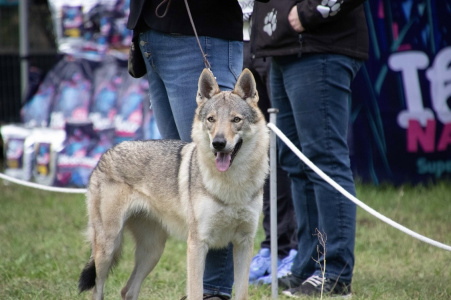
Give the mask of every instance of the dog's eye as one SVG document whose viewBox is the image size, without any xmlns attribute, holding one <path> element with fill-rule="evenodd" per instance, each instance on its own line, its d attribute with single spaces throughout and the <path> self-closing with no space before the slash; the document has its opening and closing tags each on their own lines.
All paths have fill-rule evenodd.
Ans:
<svg viewBox="0 0 451 300">
<path fill-rule="evenodd" d="M 239 123 L 242 119 L 238 117 L 235 117 L 233 120 L 234 123 Z"/>
<path fill-rule="evenodd" d="M 212 123 L 213 122 L 216 120 L 212 117 L 208 117 L 207 120 L 207 121 Z"/>
</svg>

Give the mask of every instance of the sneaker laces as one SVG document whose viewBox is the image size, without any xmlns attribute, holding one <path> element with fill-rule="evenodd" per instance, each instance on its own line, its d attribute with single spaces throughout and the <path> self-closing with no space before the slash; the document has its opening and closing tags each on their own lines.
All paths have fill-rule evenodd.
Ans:
<svg viewBox="0 0 451 300">
<path fill-rule="evenodd" d="M 309 278 L 305 280 L 303 284 L 308 283 L 315 287 L 318 287 L 322 285 L 323 284 L 323 278 L 319 276 L 315 275 L 313 275 L 309 277 Z M 325 283 L 327 281 L 325 280 L 324 280 Z"/>
<path fill-rule="evenodd" d="M 307 283 L 309 284 L 316 289 L 320 289 L 323 288 L 324 292 L 329 293 L 346 294 L 350 293 L 350 285 L 346 285 L 346 284 L 335 281 L 331 281 L 330 279 L 321 277 L 321 276 L 316 275 L 312 275 L 301 284 L 303 285 Z M 324 286 L 323 283 L 323 279 L 324 281 Z"/>
</svg>

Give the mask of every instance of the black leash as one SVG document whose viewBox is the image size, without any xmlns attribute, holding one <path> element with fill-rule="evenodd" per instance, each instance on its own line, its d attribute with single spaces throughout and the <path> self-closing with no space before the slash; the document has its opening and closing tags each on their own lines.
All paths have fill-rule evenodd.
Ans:
<svg viewBox="0 0 451 300">
<path fill-rule="evenodd" d="M 211 70 L 211 66 L 207 58 L 207 56 L 204 52 L 200 43 L 197 33 L 192 16 L 189 8 L 188 1 L 186 0 L 184 0 L 187 10 L 189 18 L 193 28 L 194 33 L 196 37 L 200 50 L 202 54 L 203 60 L 206 68 L 210 70 Z"/>
<path fill-rule="evenodd" d="M 205 66 L 205 67 L 211 71 L 211 66 L 207 58 L 207 56 L 204 52 L 201 45 L 193 19 L 190 10 L 187 0 L 184 0 L 188 14 L 194 33 L 202 55 Z M 161 18 L 165 17 L 168 11 L 171 1 L 172 0 L 162 0 L 160 4 L 156 7 L 155 13 L 157 17 Z M 166 3 L 167 3 L 164 11 L 163 14 L 159 14 L 159 12 L 160 8 Z"/>
</svg>

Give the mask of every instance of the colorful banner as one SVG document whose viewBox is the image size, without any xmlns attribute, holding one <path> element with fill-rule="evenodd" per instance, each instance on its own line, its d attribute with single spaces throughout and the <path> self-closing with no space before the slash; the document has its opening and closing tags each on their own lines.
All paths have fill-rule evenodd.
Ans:
<svg viewBox="0 0 451 300">
<path fill-rule="evenodd" d="M 359 73 L 353 84 L 352 122 L 351 135 L 351 155 L 354 174 L 365 181 L 375 182 L 410 183 L 429 182 L 451 177 L 451 0 L 372 0 L 365 3 L 370 36 L 370 58 Z"/>
</svg>

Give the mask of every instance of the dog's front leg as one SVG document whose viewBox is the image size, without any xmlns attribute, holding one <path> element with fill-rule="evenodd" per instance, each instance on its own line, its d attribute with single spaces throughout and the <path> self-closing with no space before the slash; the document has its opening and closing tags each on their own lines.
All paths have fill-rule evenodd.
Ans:
<svg viewBox="0 0 451 300">
<path fill-rule="evenodd" d="M 188 237 L 187 248 L 187 290 L 188 300 L 198 300 L 203 298 L 203 277 L 205 266 L 205 262 L 208 249 L 206 245 L 202 242 L 197 239 L 195 234 L 190 233 Z"/>
<path fill-rule="evenodd" d="M 234 274 L 235 290 L 236 300 L 246 300 L 248 296 L 249 272 L 250 265 L 252 257 L 254 241 L 253 237 L 247 237 L 238 243 L 234 243 L 233 253 L 234 263 Z"/>
</svg>

